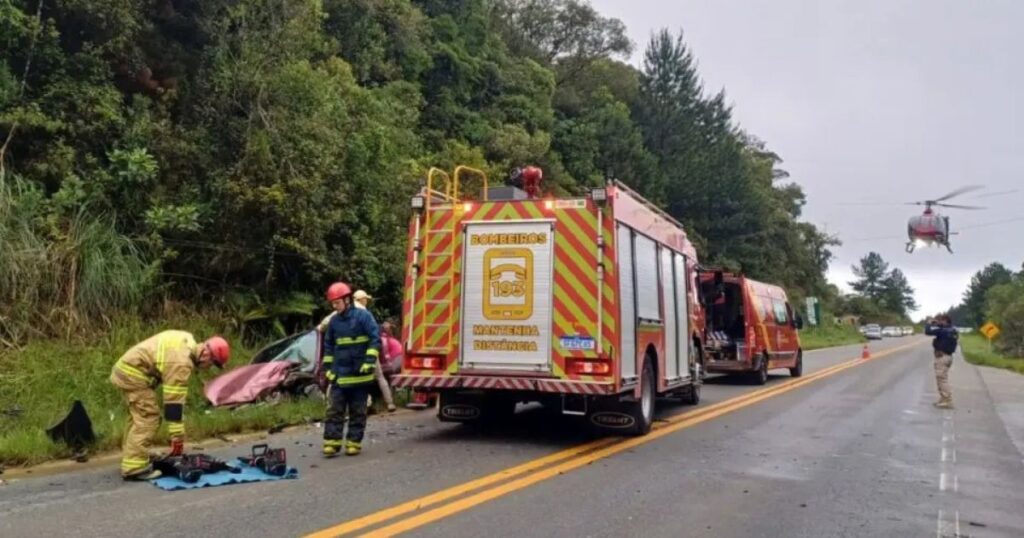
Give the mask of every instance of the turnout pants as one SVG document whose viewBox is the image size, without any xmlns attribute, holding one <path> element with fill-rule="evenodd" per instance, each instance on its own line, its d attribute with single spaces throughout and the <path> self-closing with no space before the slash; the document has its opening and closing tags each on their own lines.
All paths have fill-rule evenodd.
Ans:
<svg viewBox="0 0 1024 538">
<path fill-rule="evenodd" d="M 160 409 L 155 391 L 151 388 L 146 386 L 139 386 L 124 380 L 116 373 L 111 376 L 111 381 L 121 392 L 127 404 L 129 413 L 122 448 L 121 475 L 127 476 L 148 470 L 150 466 L 150 456 L 149 451 L 153 439 L 157 433 L 161 422 Z"/>
<path fill-rule="evenodd" d="M 324 437 L 325 446 L 341 447 L 344 441 L 345 446 L 353 446 L 360 447 L 364 435 L 367 418 L 367 406 L 368 388 L 364 386 L 347 387 L 331 386 L 329 390 L 329 407 L 326 415 Z M 348 427 L 345 433 L 346 415 Z"/>
<path fill-rule="evenodd" d="M 934 366 L 936 378 L 937 388 L 940 397 L 940 401 L 947 402 L 952 401 L 952 395 L 948 380 L 948 375 L 953 359 L 952 355 L 947 355 L 937 350 L 934 353 Z"/>
</svg>

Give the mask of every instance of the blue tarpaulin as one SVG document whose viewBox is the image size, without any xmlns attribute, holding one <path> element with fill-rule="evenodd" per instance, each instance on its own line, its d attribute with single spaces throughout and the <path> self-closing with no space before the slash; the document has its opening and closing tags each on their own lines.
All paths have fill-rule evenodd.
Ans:
<svg viewBox="0 0 1024 538">
<path fill-rule="evenodd" d="M 259 469 L 238 461 L 234 464 L 242 471 L 236 474 L 229 471 L 221 471 L 216 473 L 204 474 L 197 482 L 189 483 L 183 481 L 176 477 L 165 476 L 151 481 L 155 486 L 166 491 L 212 487 L 232 484 L 253 482 L 274 481 L 284 479 L 293 479 L 298 478 L 297 468 L 289 468 L 283 477 L 267 474 Z"/>
</svg>

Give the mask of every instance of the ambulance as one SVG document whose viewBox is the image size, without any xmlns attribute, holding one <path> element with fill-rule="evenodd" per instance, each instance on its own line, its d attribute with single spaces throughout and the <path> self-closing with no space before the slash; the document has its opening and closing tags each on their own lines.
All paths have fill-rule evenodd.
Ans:
<svg viewBox="0 0 1024 538">
<path fill-rule="evenodd" d="M 702 376 L 696 356 L 702 347 L 703 316 L 695 293 L 697 254 L 681 224 L 623 184 L 612 181 L 581 196 L 557 197 L 540 195 L 541 169 L 530 167 L 521 169 L 509 186 L 489 186 L 484 172 L 460 165 L 452 174 L 432 168 L 422 189 L 412 200 L 402 332 L 406 352 L 401 373 L 392 379 L 395 386 L 439 394 L 438 415 L 442 421 L 494 421 L 513 414 L 518 403 L 538 402 L 568 415 L 578 415 L 598 427 L 641 435 L 651 430 L 656 396 L 674 396 L 692 404 L 699 403 Z"/>
<path fill-rule="evenodd" d="M 742 374 L 756 384 L 767 384 L 769 370 L 784 368 L 794 377 L 800 377 L 803 371 L 802 350 L 799 334 L 804 322 L 790 304 L 785 291 L 782 287 L 753 280 L 743 275 L 717 270 L 701 269 L 699 273 L 701 303 L 706 316 L 703 356 L 707 373 Z"/>
</svg>

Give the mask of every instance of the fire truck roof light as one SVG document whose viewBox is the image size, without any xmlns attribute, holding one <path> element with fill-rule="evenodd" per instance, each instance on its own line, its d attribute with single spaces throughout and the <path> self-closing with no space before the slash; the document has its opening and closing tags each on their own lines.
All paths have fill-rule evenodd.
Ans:
<svg viewBox="0 0 1024 538">
<path fill-rule="evenodd" d="M 412 209 L 423 209 L 425 206 L 425 197 L 418 195 L 412 197 L 411 201 L 411 205 Z"/>
<path fill-rule="evenodd" d="M 607 190 L 604 188 L 595 188 L 591 190 L 591 198 L 596 202 L 603 202 L 607 200 Z"/>
<path fill-rule="evenodd" d="M 555 205 L 553 200 L 546 200 L 544 204 L 546 209 L 550 210 L 554 208 Z"/>
<path fill-rule="evenodd" d="M 467 202 L 463 204 L 463 211 L 468 213 L 472 210 L 473 206 L 473 204 L 469 202 Z"/>
</svg>

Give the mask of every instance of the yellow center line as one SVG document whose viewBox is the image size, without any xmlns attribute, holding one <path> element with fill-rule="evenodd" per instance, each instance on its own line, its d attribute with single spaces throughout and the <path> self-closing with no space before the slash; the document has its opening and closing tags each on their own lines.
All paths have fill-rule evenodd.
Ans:
<svg viewBox="0 0 1024 538">
<path fill-rule="evenodd" d="M 507 482 L 370 532 L 362 536 L 391 536 L 414 529 L 574 469 L 675 432 L 754 404 L 848 369 L 920 344 L 916 342 L 874 354 L 871 360 L 853 359 L 823 369 L 801 378 L 795 378 L 771 387 L 747 393 L 704 408 L 673 416 L 663 420 L 647 436 L 624 439 L 613 437 L 590 442 L 506 469 L 360 518 L 307 535 L 316 538 L 332 537 L 354 532 L 397 517 L 521 475 L 526 475 Z M 547 465 L 563 462 L 546 469 Z"/>
</svg>

